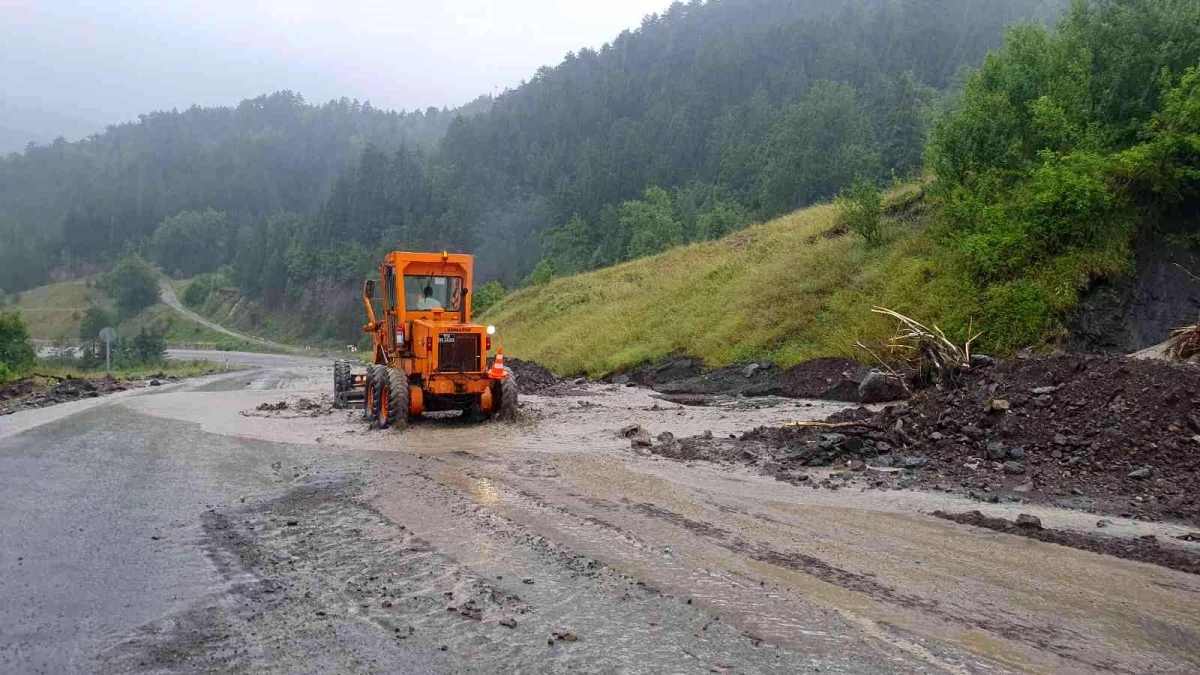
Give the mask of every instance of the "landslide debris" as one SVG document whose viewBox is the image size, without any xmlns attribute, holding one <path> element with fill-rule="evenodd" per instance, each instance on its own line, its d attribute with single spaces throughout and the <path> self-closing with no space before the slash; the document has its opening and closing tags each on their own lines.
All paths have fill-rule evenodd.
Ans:
<svg viewBox="0 0 1200 675">
<path fill-rule="evenodd" d="M 956 389 L 930 389 L 917 393 L 909 403 L 874 412 L 859 407 L 828 417 L 826 428 L 758 428 L 733 439 L 690 438 L 654 445 L 652 453 L 684 460 L 716 460 L 751 464 L 780 479 L 798 483 L 809 482 L 810 467 L 846 467 L 852 471 L 820 483 L 835 488 L 853 480 L 871 487 L 929 488 L 962 493 L 985 500 L 1017 499 L 1050 503 L 1146 519 L 1175 519 L 1200 524 L 1200 367 L 1103 355 L 1064 355 L 998 362 L 969 371 Z"/>
<path fill-rule="evenodd" d="M 770 361 L 752 362 L 705 370 L 702 360 L 677 353 L 657 363 L 643 366 L 605 378 L 608 382 L 648 387 L 673 397 L 722 395 L 751 397 L 772 396 L 819 399 L 852 402 L 879 402 L 900 400 L 905 392 L 900 384 L 857 361 L 843 358 L 817 358 L 783 370 Z"/>
<path fill-rule="evenodd" d="M 62 378 L 49 378 L 42 376 L 31 376 L 0 385 L 0 415 L 11 414 L 21 409 L 38 408 L 88 398 L 92 398 L 129 389 L 126 384 L 110 376 L 96 379 Z M 55 383 L 47 388 L 38 380 L 55 379 Z"/>
<path fill-rule="evenodd" d="M 514 374 L 521 393 L 542 396 L 561 396 L 576 395 L 582 393 L 576 386 L 586 383 L 586 379 L 580 378 L 572 379 L 559 377 L 537 362 L 513 358 L 506 358 L 504 362 Z"/>
<path fill-rule="evenodd" d="M 1153 535 L 1136 538 L 1121 538 L 1042 528 L 1040 522 L 1035 526 L 1022 524 L 1022 518 L 1034 518 L 1023 514 L 1015 521 L 997 517 L 989 517 L 978 511 L 963 513 L 950 513 L 938 510 L 933 512 L 933 516 L 962 524 L 976 526 L 1069 547 L 1127 559 L 1150 563 L 1194 574 L 1200 574 L 1200 550 L 1177 547 L 1169 544 L 1165 546 Z"/>
</svg>

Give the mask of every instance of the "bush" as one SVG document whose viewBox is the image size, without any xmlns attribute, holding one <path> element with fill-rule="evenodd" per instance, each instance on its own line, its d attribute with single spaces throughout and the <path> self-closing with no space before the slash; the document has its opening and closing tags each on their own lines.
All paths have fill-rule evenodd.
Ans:
<svg viewBox="0 0 1200 675">
<path fill-rule="evenodd" d="M 505 294 L 505 290 L 502 284 L 498 281 L 493 280 L 477 288 L 474 293 L 472 300 L 472 310 L 474 314 L 479 315 L 485 313 L 489 309 L 502 300 Z"/>
<path fill-rule="evenodd" d="M 22 374 L 35 363 L 36 351 L 30 343 L 27 329 L 18 312 L 11 311 L 0 313 L 0 364 L 7 372 L 6 377 L 10 378 Z"/>
<path fill-rule="evenodd" d="M 870 179 L 858 178 L 849 189 L 843 189 L 836 201 L 842 220 L 851 232 L 864 238 L 869 246 L 876 246 L 884 242 L 883 194 L 876 182 Z"/>
</svg>

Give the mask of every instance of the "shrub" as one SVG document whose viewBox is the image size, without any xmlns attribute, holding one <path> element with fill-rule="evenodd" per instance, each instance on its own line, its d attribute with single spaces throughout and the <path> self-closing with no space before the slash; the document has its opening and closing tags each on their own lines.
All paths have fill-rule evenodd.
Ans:
<svg viewBox="0 0 1200 675">
<path fill-rule="evenodd" d="M 505 290 L 502 284 L 498 281 L 493 280 L 477 288 L 474 293 L 472 300 L 472 311 L 476 314 L 482 314 L 502 300 L 505 294 Z"/>
<path fill-rule="evenodd" d="M 883 194 L 876 182 L 870 179 L 858 178 L 849 189 L 843 189 L 836 200 L 842 220 L 850 231 L 864 238 L 869 246 L 877 246 L 884 241 Z"/>
<path fill-rule="evenodd" d="M 34 364 L 36 357 L 36 352 L 30 343 L 27 329 L 18 312 L 11 311 L 0 313 L 0 366 L 4 367 L 10 378 L 21 374 Z"/>
</svg>

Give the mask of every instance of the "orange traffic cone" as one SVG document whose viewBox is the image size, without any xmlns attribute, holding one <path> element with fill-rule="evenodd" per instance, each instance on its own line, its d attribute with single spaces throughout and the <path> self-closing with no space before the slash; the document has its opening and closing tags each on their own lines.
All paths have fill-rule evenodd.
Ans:
<svg viewBox="0 0 1200 675">
<path fill-rule="evenodd" d="M 503 352 L 502 348 L 498 348 L 492 367 L 488 370 L 487 374 L 490 379 L 500 380 L 507 379 L 509 373 L 504 369 L 503 356 Z"/>
</svg>

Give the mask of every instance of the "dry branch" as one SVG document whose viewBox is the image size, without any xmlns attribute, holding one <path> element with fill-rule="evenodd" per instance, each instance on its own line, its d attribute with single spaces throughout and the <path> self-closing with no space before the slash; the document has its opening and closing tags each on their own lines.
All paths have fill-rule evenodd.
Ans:
<svg viewBox="0 0 1200 675">
<path fill-rule="evenodd" d="M 973 334 L 962 347 L 950 341 L 941 329 L 935 325 L 931 328 L 893 310 L 875 306 L 872 312 L 896 319 L 899 324 L 897 333 L 887 344 L 892 354 L 908 364 L 917 374 L 917 379 L 924 382 L 956 380 L 959 373 L 970 369 L 971 355 L 971 345 L 982 333 Z"/>
<path fill-rule="evenodd" d="M 802 421 L 800 422 L 795 422 L 784 425 L 784 428 L 804 428 L 827 429 L 847 429 L 859 427 L 863 427 L 873 429 L 878 429 L 878 426 L 865 422 L 859 421 L 835 423 L 830 423 L 815 421 Z"/>
<path fill-rule="evenodd" d="M 1174 329 L 1165 344 L 1166 348 L 1165 352 L 1169 359 L 1177 361 L 1186 361 L 1200 354 L 1200 324 Z"/>
</svg>

